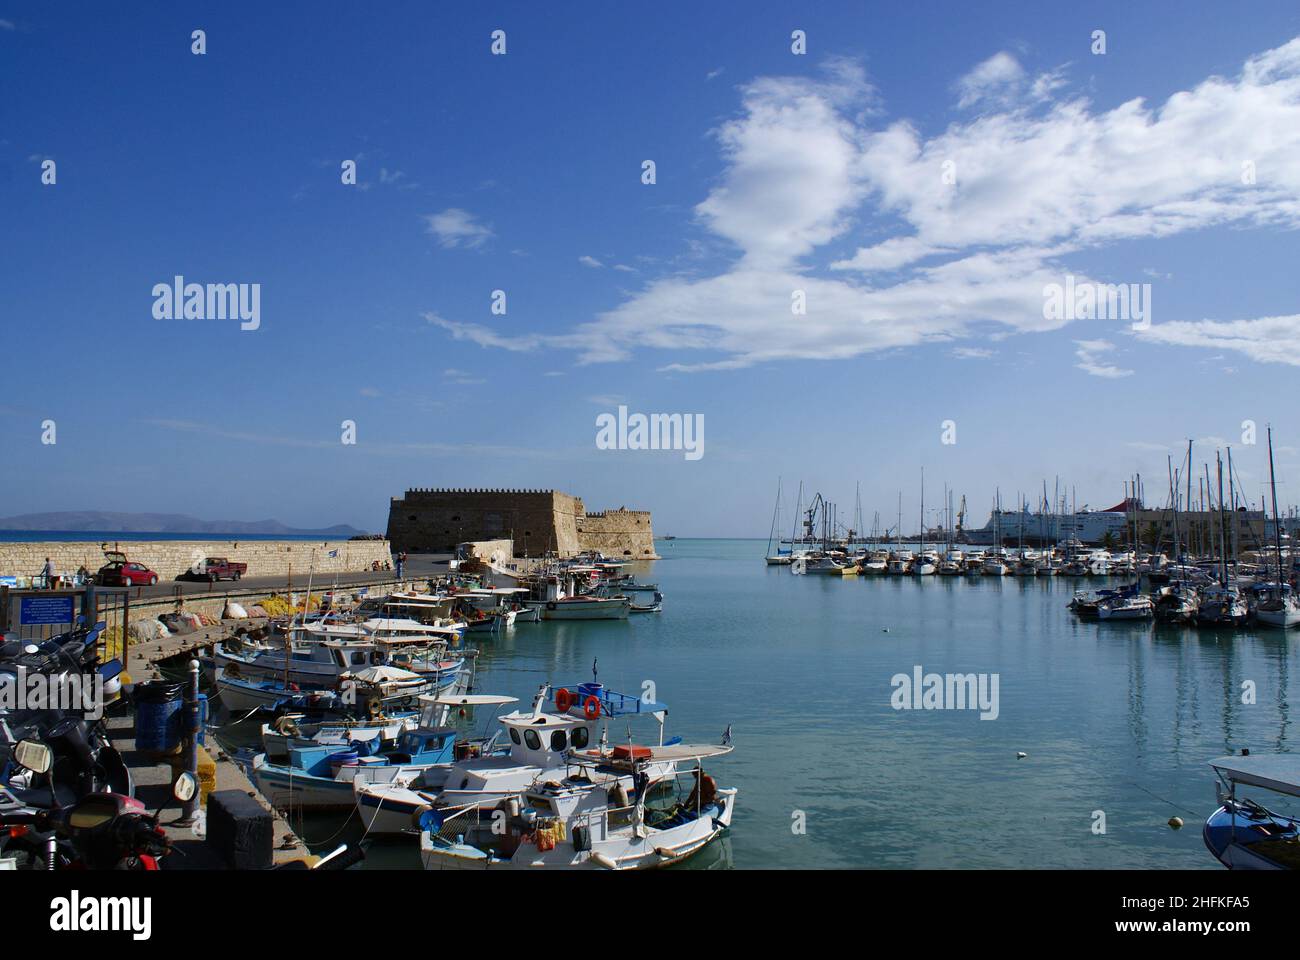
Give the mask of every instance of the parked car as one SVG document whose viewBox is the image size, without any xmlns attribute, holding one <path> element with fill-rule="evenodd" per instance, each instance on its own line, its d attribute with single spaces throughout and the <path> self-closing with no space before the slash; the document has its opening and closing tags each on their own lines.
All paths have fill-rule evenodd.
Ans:
<svg viewBox="0 0 1300 960">
<path fill-rule="evenodd" d="M 183 579 L 204 580 L 214 582 L 224 579 L 239 580 L 247 571 L 247 564 L 242 562 L 233 562 L 221 557 L 208 557 L 194 567 L 182 574 Z"/>
<path fill-rule="evenodd" d="M 107 550 L 104 555 L 109 562 L 99 569 L 95 578 L 97 584 L 105 586 L 125 586 L 154 585 L 159 582 L 159 575 L 143 564 L 128 560 L 123 553 Z"/>
</svg>

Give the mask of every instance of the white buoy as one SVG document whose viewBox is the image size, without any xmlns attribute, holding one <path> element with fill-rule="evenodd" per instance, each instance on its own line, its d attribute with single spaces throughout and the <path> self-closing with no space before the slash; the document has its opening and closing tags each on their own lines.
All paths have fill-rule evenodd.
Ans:
<svg viewBox="0 0 1300 960">
<path fill-rule="evenodd" d="M 1016 753 L 1017 759 L 1023 759 L 1027 757 L 1027 753 L 1020 751 Z"/>
<path fill-rule="evenodd" d="M 1176 830 L 1181 829 L 1185 822 L 1179 816 L 1174 816 L 1169 819 L 1168 824 L 1172 829 Z"/>
</svg>

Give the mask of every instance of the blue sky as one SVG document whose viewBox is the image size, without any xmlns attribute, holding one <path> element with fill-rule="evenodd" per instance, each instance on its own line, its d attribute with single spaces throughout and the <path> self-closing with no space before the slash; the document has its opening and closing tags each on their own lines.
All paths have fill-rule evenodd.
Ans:
<svg viewBox="0 0 1300 960">
<path fill-rule="evenodd" d="M 968 5 L 746 4 L 386 4 L 384 14 L 318 5 L 137 4 L 111 14 L 93 5 L 0 2 L 0 255 L 6 352 L 0 435 L 11 459 L 0 481 L 0 514 L 69 509 L 145 510 L 383 529 L 388 499 L 410 486 L 555 486 L 583 496 L 589 506 L 652 508 L 658 533 L 765 536 L 778 475 L 850 507 L 859 480 L 867 518 L 915 501 L 922 466 L 935 503 L 945 482 L 967 496 L 980 523 L 998 485 L 1007 500 L 1060 478 L 1082 504 L 1111 505 L 1135 471 L 1149 478 L 1149 500 L 1189 436 L 1202 454 L 1227 443 L 1255 501 L 1267 476 L 1262 425 L 1275 425 L 1284 502 L 1300 501 L 1300 422 L 1293 400 L 1300 354 L 1300 12 L 1292 4 L 1253 5 L 1248 16 L 1206 4 L 1091 4 L 1086 12 L 1024 2 L 981 11 Z M 1151 330 L 1113 320 L 1043 321 L 1043 287 L 1070 274 L 1102 282 L 1152 284 Z M 634 411 L 703 414 L 706 455 L 595 449 L 595 417 L 622 403 Z M 155 320 L 151 289 L 178 274 L 198 283 L 261 283 L 261 329 L 244 332 L 231 320 Z M 1261 444 L 1241 446 L 1244 419 L 1259 423 Z M 790 315 L 790 290 L 807 292 L 808 315 Z M 490 55 L 492 30 L 506 30 L 507 55 Z M 489 312 L 493 289 L 507 291 L 507 315 Z M 191 30 L 206 30 L 207 54 L 191 54 Z M 339 183 L 346 159 L 357 160 L 358 185 Z M 339 443 L 343 419 L 357 422 L 357 444 Z M 57 184 L 41 185 L 43 159 L 57 162 Z M 807 32 L 807 55 L 791 53 L 792 30 Z M 957 444 L 940 444 L 942 421 L 956 421 Z M 41 444 L 43 420 L 57 422 L 57 444 Z M 643 160 L 655 160 L 657 183 L 641 184 Z M 1106 31 L 1106 54 L 1089 51 L 1095 29 Z M 954 160 L 956 184 L 941 182 L 942 160 Z M 1242 162 L 1255 164 L 1256 183 L 1240 183 Z"/>
</svg>

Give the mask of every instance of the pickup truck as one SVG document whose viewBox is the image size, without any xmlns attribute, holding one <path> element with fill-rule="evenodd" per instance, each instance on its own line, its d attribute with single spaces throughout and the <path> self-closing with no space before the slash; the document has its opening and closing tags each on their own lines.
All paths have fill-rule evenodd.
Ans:
<svg viewBox="0 0 1300 960">
<path fill-rule="evenodd" d="M 221 557 L 208 557 L 186 573 L 188 578 L 214 582 L 224 579 L 239 580 L 247 571 L 247 564 L 242 562 L 233 562 Z"/>
</svg>

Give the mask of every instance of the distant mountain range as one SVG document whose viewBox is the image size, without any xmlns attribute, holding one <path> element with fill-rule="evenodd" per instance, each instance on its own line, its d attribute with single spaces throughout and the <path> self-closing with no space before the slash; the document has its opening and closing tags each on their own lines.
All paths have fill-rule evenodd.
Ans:
<svg viewBox="0 0 1300 960">
<path fill-rule="evenodd" d="M 307 536 L 316 535 L 333 538 L 348 537 L 366 532 L 345 524 L 315 529 L 293 528 L 275 520 L 247 521 L 207 521 L 186 515 L 175 514 L 92 511 L 65 511 L 27 514 L 0 518 L 0 529 L 18 531 L 178 533 Z"/>
</svg>

